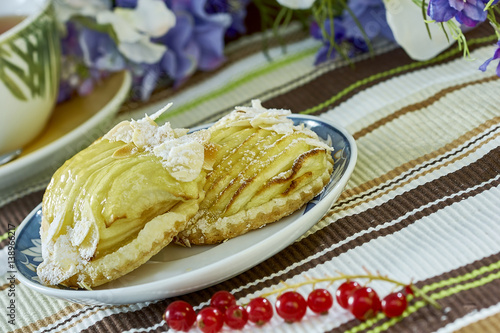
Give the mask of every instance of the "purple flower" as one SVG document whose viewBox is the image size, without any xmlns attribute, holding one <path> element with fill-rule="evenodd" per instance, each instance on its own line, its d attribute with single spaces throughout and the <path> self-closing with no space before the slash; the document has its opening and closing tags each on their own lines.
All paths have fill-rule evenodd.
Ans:
<svg viewBox="0 0 500 333">
<path fill-rule="evenodd" d="M 210 0 L 206 2 L 205 7 L 206 12 L 210 14 L 219 13 L 227 13 L 231 15 L 231 25 L 227 29 L 225 35 L 227 38 L 231 39 L 243 34 L 247 31 L 244 22 L 247 13 L 246 8 L 250 2 L 250 0 L 240 0 L 236 1 L 232 0 Z"/>
<path fill-rule="evenodd" d="M 346 30 L 346 37 L 351 41 L 358 50 L 366 52 L 368 49 L 365 38 L 367 37 L 370 41 L 380 36 L 393 41 L 395 40 L 391 29 L 386 20 L 386 13 L 385 6 L 382 0 L 349 0 L 349 6 L 352 16 L 348 11 L 344 11 L 343 16 L 343 24 Z M 357 21 L 354 19 L 352 15 L 356 16 Z M 358 23 L 362 28 L 362 30 L 359 28 Z"/>
<path fill-rule="evenodd" d="M 333 20 L 333 30 L 332 32 L 331 21 L 332 20 L 328 19 L 323 23 L 323 28 L 328 36 L 323 36 L 323 31 L 316 22 L 312 22 L 310 28 L 310 32 L 313 38 L 323 41 L 323 45 L 317 53 L 315 61 L 315 65 L 319 64 L 328 60 L 333 59 L 337 56 L 337 50 L 331 44 L 330 40 L 330 36 L 334 33 L 334 42 L 338 45 L 345 41 L 346 33 L 345 29 L 338 17 Z"/>
<path fill-rule="evenodd" d="M 61 51 L 62 55 L 73 55 L 78 57 L 82 57 L 82 51 L 80 47 L 79 38 L 79 30 L 77 26 L 72 22 L 68 21 L 65 25 L 66 29 L 66 33 L 61 37 Z"/>
<path fill-rule="evenodd" d="M 67 80 L 60 80 L 59 88 L 58 93 L 57 99 L 57 103 L 61 103 L 68 100 L 72 97 L 74 90 L 74 89 L 71 85 Z"/>
<path fill-rule="evenodd" d="M 178 84 L 190 75 L 196 70 L 197 63 L 200 56 L 200 50 L 196 43 L 196 41 L 192 38 L 193 34 L 194 23 L 192 17 L 187 13 L 176 13 L 176 25 L 163 37 L 158 40 L 168 47 L 163 57 L 160 62 L 162 69 Z"/>
<path fill-rule="evenodd" d="M 392 32 L 386 20 L 385 7 L 382 0 L 350 0 L 349 5 L 350 11 L 345 10 L 341 17 L 334 18 L 334 29 L 335 33 L 334 40 L 337 45 L 348 40 L 351 44 L 351 49 L 347 50 L 349 58 L 357 52 L 364 52 L 368 51 L 368 47 L 366 39 L 371 40 L 381 36 L 390 40 L 395 40 Z M 311 35 L 317 39 L 323 40 L 324 46 L 317 52 L 315 64 L 317 64 L 336 57 L 337 52 L 332 46 L 329 38 L 324 38 L 320 29 L 315 21 L 311 26 Z M 330 18 L 324 22 L 324 29 L 330 37 L 331 35 Z M 356 17 L 356 21 L 353 17 Z"/>
<path fill-rule="evenodd" d="M 116 45 L 112 39 L 108 34 L 102 33 L 91 29 L 83 28 L 79 36 L 79 42 L 82 52 L 84 61 L 88 68 L 112 72 L 119 71 L 125 68 L 126 64 L 125 60 L 118 50 Z"/>
<path fill-rule="evenodd" d="M 154 40 L 167 46 L 167 50 L 161 61 L 161 67 L 178 85 L 197 69 L 204 70 L 212 70 L 220 66 L 225 59 L 224 54 L 224 37 L 226 29 L 230 26 L 231 18 L 229 14 L 225 13 L 207 13 L 205 8 L 206 0 L 171 0 L 168 6 L 174 11 L 177 19 L 176 24 L 166 35 Z"/>
<path fill-rule="evenodd" d="M 122 55 L 123 51 L 108 34 L 89 29 L 77 22 L 68 21 L 68 35 L 62 40 L 64 60 L 71 65 L 67 75 L 61 79 L 60 101 L 68 99 L 73 93 L 88 94 L 102 77 L 126 68 L 131 71 L 133 81 L 132 85 L 133 95 L 142 100 L 148 100 L 154 88 L 161 84 L 170 84 L 179 85 L 197 70 L 212 70 L 220 66 L 225 59 L 224 54 L 225 38 L 233 38 L 239 34 L 245 33 L 244 20 L 246 16 L 246 8 L 250 0 L 162 0 L 166 5 L 176 16 L 176 25 L 162 36 L 150 39 L 151 43 L 157 43 L 167 48 L 160 60 L 154 63 L 142 63 L 131 61 Z M 114 6 L 129 9 L 137 8 L 139 0 L 113 0 Z"/>
<path fill-rule="evenodd" d="M 164 73 L 160 67 L 160 63 L 159 62 L 155 64 L 131 64 L 129 68 L 132 74 L 132 90 L 131 97 L 134 99 L 138 99 L 144 101 L 148 100 L 152 92 L 155 88 L 159 86 L 159 83 L 163 80 L 162 76 Z"/>
<path fill-rule="evenodd" d="M 490 58 L 485 61 L 479 68 L 480 70 L 484 72 L 487 68 L 491 61 L 494 60 L 500 59 L 500 41 L 497 42 L 497 47 L 494 53 L 493 57 Z M 496 69 L 496 73 L 500 78 L 500 62 L 499 62 Z"/>
<path fill-rule="evenodd" d="M 487 17 L 487 13 L 484 9 L 489 0 L 430 0 L 428 8 L 428 15 L 437 22 L 445 22 L 455 17 L 458 22 L 467 26 L 474 27 L 480 22 L 483 22 Z M 494 2 L 498 2 L 498 0 Z"/>
</svg>

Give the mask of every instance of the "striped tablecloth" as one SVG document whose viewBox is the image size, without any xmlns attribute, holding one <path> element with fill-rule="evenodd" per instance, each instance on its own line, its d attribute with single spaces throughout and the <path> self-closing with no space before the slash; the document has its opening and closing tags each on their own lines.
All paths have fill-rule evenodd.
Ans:
<svg viewBox="0 0 500 333">
<path fill-rule="evenodd" d="M 290 33 L 286 54 L 280 47 L 270 48 L 271 63 L 260 51 L 259 36 L 246 38 L 228 47 L 226 64 L 216 72 L 197 74 L 184 87 L 157 92 L 147 104 L 126 103 L 116 120 L 139 116 L 156 110 L 170 100 L 175 103 L 169 121 L 175 126 L 189 127 L 215 120 L 239 105 L 247 105 L 251 99 L 260 98 L 267 107 L 288 108 L 297 113 L 313 114 L 342 125 L 355 137 L 358 148 L 358 162 L 349 183 L 337 203 L 313 228 L 282 251 L 247 271 L 217 285 L 185 295 L 156 302 L 113 306 L 103 306 L 75 304 L 42 295 L 17 282 L 11 295 L 12 287 L 5 267 L 8 254 L 7 229 L 20 224 L 25 216 L 42 200 L 43 188 L 36 187 L 16 199 L 3 201 L 0 211 L 0 273 L 0 331 L 29 332 L 164 332 L 170 330 L 161 317 L 165 307 L 175 299 L 186 300 L 198 310 L 207 305 L 212 294 L 219 290 L 232 291 L 240 303 L 281 286 L 282 281 L 291 284 L 335 274 L 363 274 L 367 270 L 416 285 L 439 303 L 440 309 L 432 306 L 415 296 L 401 318 L 390 319 L 380 315 L 366 322 L 359 321 L 337 305 L 326 315 L 307 314 L 300 323 L 286 324 L 277 315 L 263 327 L 248 325 L 244 330 L 270 332 L 341 332 L 382 331 L 403 332 L 500 331 L 500 81 L 492 69 L 485 73 L 478 71 L 479 65 L 493 54 L 495 39 L 482 36 L 486 27 L 473 30 L 469 36 L 471 59 L 463 59 L 459 50 L 452 48 L 427 62 L 413 62 L 398 46 L 385 42 L 376 42 L 374 54 L 357 57 L 352 66 L 342 61 L 312 66 L 319 43 L 296 31 Z M 393 289 L 391 284 L 374 281 L 370 283 L 382 296 Z M 9 321 L 7 306 L 15 301 L 15 323 Z M 306 295 L 313 287 L 306 285 L 298 289 Z M 276 295 L 268 297 L 274 303 Z"/>
</svg>

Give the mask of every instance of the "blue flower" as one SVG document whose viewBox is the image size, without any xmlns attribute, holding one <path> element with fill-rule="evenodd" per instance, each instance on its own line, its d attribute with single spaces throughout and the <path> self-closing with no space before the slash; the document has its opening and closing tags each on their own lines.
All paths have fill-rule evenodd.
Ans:
<svg viewBox="0 0 500 333">
<path fill-rule="evenodd" d="M 351 48 L 347 50 L 347 56 L 351 57 L 358 52 L 364 52 L 368 51 L 367 39 L 372 40 L 380 36 L 394 41 L 394 37 L 390 28 L 386 20 L 385 7 L 382 0 L 350 0 L 349 5 L 350 11 L 346 10 L 343 12 L 342 16 L 334 18 L 334 28 L 335 34 L 334 38 L 335 44 L 339 45 L 346 41 L 350 42 Z M 338 52 L 332 47 L 330 39 L 331 34 L 330 19 L 327 19 L 324 23 L 323 28 L 329 37 L 322 36 L 322 32 L 317 23 L 313 22 L 311 26 L 311 34 L 314 38 L 322 40 L 324 44 L 317 54 L 315 64 L 317 64 L 336 57 Z"/>
<path fill-rule="evenodd" d="M 382 0 L 351 0 L 349 3 L 349 7 L 352 15 L 345 10 L 343 16 L 343 24 L 346 30 L 346 36 L 354 45 L 359 51 L 367 51 L 368 49 L 365 38 L 371 41 L 377 37 L 381 36 L 387 39 L 394 41 L 393 33 L 386 20 L 386 13 L 385 6 Z M 364 30 L 359 29 L 358 22 L 361 27 Z M 352 17 L 356 17 L 357 21 Z"/>
<path fill-rule="evenodd" d="M 493 57 L 490 58 L 485 61 L 479 68 L 480 70 L 484 72 L 487 68 L 491 61 L 495 60 L 500 59 L 500 41 L 497 42 L 497 47 L 494 53 Z M 499 62 L 496 69 L 496 73 L 500 78 L 500 62 Z"/>
<path fill-rule="evenodd" d="M 206 0 L 172 0 L 168 2 L 168 7 L 172 9 L 176 16 L 177 20 L 176 24 L 166 35 L 154 40 L 167 46 L 167 50 L 161 61 L 161 67 L 178 85 L 198 69 L 206 71 L 215 69 L 220 66 L 225 59 L 224 54 L 224 37 L 226 29 L 231 25 L 231 16 L 226 13 L 208 13 L 206 10 Z"/>
<path fill-rule="evenodd" d="M 192 16 L 188 13 L 176 13 L 177 21 L 175 26 L 171 29 L 168 34 L 157 41 L 164 43 L 168 48 L 160 62 L 162 68 L 167 74 L 171 78 L 178 84 L 194 72 L 200 57 L 200 50 L 195 41 L 192 37 L 194 33 L 194 24 Z"/>
<path fill-rule="evenodd" d="M 458 22 L 467 26 L 473 27 L 487 18 L 487 13 L 484 9 L 486 4 L 490 1 L 486 0 L 430 0 L 427 13 L 430 17 L 437 22 L 445 22 L 455 17 Z M 499 1 L 495 0 L 494 4 Z"/>
<path fill-rule="evenodd" d="M 324 36 L 322 30 L 316 22 L 312 22 L 310 28 L 310 32 L 313 38 L 323 41 L 323 45 L 317 53 L 315 61 L 315 65 L 319 64 L 328 60 L 336 58 L 337 54 L 337 50 L 332 46 L 330 39 L 332 32 L 331 20 L 327 19 L 323 24 L 324 33 L 325 31 L 328 36 Z M 334 37 L 333 39 L 336 45 L 340 45 L 345 40 L 346 32 L 344 27 L 341 22 L 341 18 L 334 18 L 333 23 L 333 29 Z"/>
<path fill-rule="evenodd" d="M 225 33 L 225 37 L 231 39 L 246 33 L 245 18 L 247 13 L 246 8 L 249 4 L 251 0 L 208 0 L 205 5 L 205 9 L 208 14 L 221 13 L 228 13 L 231 17 L 231 25 L 227 29 Z"/>
<path fill-rule="evenodd" d="M 91 29 L 83 28 L 79 36 L 79 44 L 82 51 L 83 59 L 88 68 L 112 72 L 119 71 L 125 68 L 126 64 L 125 60 L 118 50 L 116 45 L 112 39 L 108 34 L 102 33 Z"/>
</svg>

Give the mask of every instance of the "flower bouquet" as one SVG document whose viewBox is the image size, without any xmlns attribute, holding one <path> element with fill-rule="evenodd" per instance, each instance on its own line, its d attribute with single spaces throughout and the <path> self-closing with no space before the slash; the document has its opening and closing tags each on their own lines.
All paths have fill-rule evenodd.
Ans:
<svg viewBox="0 0 500 333">
<path fill-rule="evenodd" d="M 321 44 L 315 59 L 316 65 L 329 60 L 339 58 L 349 59 L 360 53 L 371 52 L 373 40 L 382 38 L 396 42 L 415 60 L 426 60 L 434 57 L 454 43 L 462 50 L 465 57 L 469 56 L 466 39 L 464 32 L 485 21 L 489 21 L 493 33 L 500 39 L 500 26 L 496 18 L 498 0 L 255 0 L 57 0 L 54 5 L 61 27 L 61 36 L 63 68 L 58 101 L 65 101 L 75 94 L 85 95 L 91 92 L 96 82 L 114 72 L 126 69 L 132 73 L 133 81 L 131 97 L 144 101 L 149 99 L 155 88 L 179 86 L 197 71 L 209 71 L 217 68 L 225 61 L 224 50 L 227 42 L 247 33 L 246 22 L 259 22 L 264 38 L 269 31 L 276 37 L 278 28 L 286 26 L 293 21 L 300 21 Z M 485 71 L 491 61 L 500 58 L 500 41 L 492 57 L 484 62 L 479 69 Z M 250 6 L 257 12 L 259 17 L 246 17 Z M 500 64 L 496 72 L 500 77 Z"/>
</svg>

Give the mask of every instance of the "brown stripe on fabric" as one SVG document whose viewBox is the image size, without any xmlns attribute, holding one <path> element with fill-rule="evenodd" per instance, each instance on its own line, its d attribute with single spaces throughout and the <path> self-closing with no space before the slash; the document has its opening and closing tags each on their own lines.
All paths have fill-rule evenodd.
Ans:
<svg viewBox="0 0 500 333">
<path fill-rule="evenodd" d="M 463 83 L 448 87 L 441 90 L 436 93 L 428 98 L 417 103 L 406 106 L 377 121 L 357 132 L 353 136 L 356 140 L 394 120 L 406 114 L 411 112 L 418 111 L 431 105 L 435 103 L 447 95 L 454 92 L 465 88 L 469 86 L 485 83 L 497 80 L 500 78 L 495 75 L 468 82 Z"/>
<path fill-rule="evenodd" d="M 44 191 L 40 191 L 29 194 L 22 198 L 9 203 L 2 207 L 0 207 L 0 235 L 6 234 L 12 226 L 17 227 L 32 210 L 41 202 Z M 7 239 L 0 242 L 0 249 L 4 247 L 8 244 L 8 239 Z"/>
<path fill-rule="evenodd" d="M 7 290 L 8 290 L 11 285 L 10 281 L 9 283 L 6 283 L 0 286 L 0 291 Z M 13 284 L 17 285 L 20 284 L 20 281 L 16 279 L 15 278 L 15 283 Z"/>
<path fill-rule="evenodd" d="M 400 321 L 384 330 L 388 332 L 400 332 L 407 331 L 418 332 L 423 331 L 428 332 L 435 331 L 440 328 L 445 326 L 466 315 L 489 307 L 498 304 L 497 296 L 500 294 L 500 280 L 496 279 L 488 283 L 466 290 L 462 290 L 449 296 L 436 300 L 442 308 L 438 309 L 428 305 L 409 315 L 401 319 Z M 418 288 L 460 277 L 500 261 L 500 252 L 486 257 L 472 263 L 415 284 Z M 385 324 L 390 320 L 385 318 L 364 329 L 357 329 L 361 322 L 354 319 L 328 332 L 344 332 L 356 328 L 357 332 L 369 331 Z M 498 273 L 498 269 L 490 272 L 486 272 L 466 281 L 460 282 L 452 286 L 478 281 L 482 278 L 492 273 Z M 439 292 L 439 289 L 427 293 L 430 295 Z M 417 300 L 422 300 L 420 297 L 411 301 L 410 306 Z M 452 287 L 453 286 L 442 287 L 441 291 Z"/>
<path fill-rule="evenodd" d="M 57 328 L 58 333 L 67 331 L 72 332 L 74 327 L 99 312 L 103 309 L 112 309 L 116 308 L 125 307 L 126 306 L 115 306 L 103 308 L 98 306 L 96 310 L 95 307 L 92 307 L 92 311 L 88 312 L 86 312 L 84 316 L 79 317 L 78 320 L 66 326 L 63 325 L 65 325 L 69 322 L 70 322 L 71 317 L 54 327 L 49 329 L 48 330 L 47 332 L 53 331 Z M 106 330 L 100 332 L 109 332 L 113 331 L 108 329 Z M 44 331 L 40 332 L 43 333 Z M 115 327 L 115 325 L 112 326 Z"/>
<path fill-rule="evenodd" d="M 323 250 L 330 245 L 335 244 L 358 232 L 384 223 L 402 216 L 407 212 L 438 199 L 482 183 L 498 175 L 500 171 L 500 147 L 481 159 L 451 174 L 446 175 L 399 196 L 387 203 L 370 209 L 360 214 L 344 217 L 296 243 L 291 245 L 271 258 L 236 277 L 212 287 L 184 296 L 192 302 L 206 302 L 215 291 L 225 289 L 234 289 L 235 284 L 242 286 L 271 275 Z M 418 212 L 395 225 L 363 235 L 307 263 L 292 269 L 286 273 L 263 282 L 259 282 L 234 294 L 238 298 L 260 290 L 302 273 L 345 252 L 350 249 L 363 244 L 373 239 L 391 234 L 403 229 L 418 220 L 450 205 L 487 190 L 492 187 L 500 184 L 498 180 L 473 190 L 437 203 Z M 124 329 L 138 328 L 143 311 L 130 312 L 114 314 L 107 318 L 106 322 L 115 322 L 119 325 L 126 325 Z M 152 312 L 150 316 L 151 321 L 148 325 L 152 326 L 161 321 L 161 314 L 170 299 L 150 305 L 146 309 Z M 98 332 L 104 328 L 104 323 L 100 320 L 86 331 L 91 332 Z M 467 177 L 466 182 L 456 181 L 463 178 L 463 174 L 474 176 Z"/>
<path fill-rule="evenodd" d="M 403 186 L 416 179 L 464 158 L 477 150 L 487 143 L 495 139 L 500 135 L 497 131 L 499 130 L 500 126 L 490 127 L 500 122 L 500 116 L 489 120 L 442 147 L 430 153 L 413 160 L 405 163 L 389 172 L 356 187 L 344 190 L 335 206 L 329 213 L 330 215 L 336 211 L 348 207 L 354 207 L 360 204 L 360 200 L 368 197 L 372 200 L 377 198 L 390 191 Z M 490 135 L 491 136 L 471 149 L 468 148 Z M 484 133 L 473 140 L 468 142 L 467 141 L 481 133 Z M 441 156 L 438 160 L 428 163 L 432 159 Z M 449 160 L 442 164 L 437 164 L 447 159 Z M 461 145 L 463 145 L 460 149 L 454 150 Z M 354 202 L 358 203 L 354 205 L 350 205 Z M 376 196 L 370 196 L 376 193 Z M 383 186 L 379 187 L 382 183 Z M 392 186 L 397 185 L 397 187 Z"/>
<path fill-rule="evenodd" d="M 456 330 L 455 333 L 475 333 L 479 332 L 488 333 L 496 333 L 500 332 L 500 312 L 490 316 L 473 323 L 469 324 L 466 326 Z"/>
<path fill-rule="evenodd" d="M 127 112 L 136 110 L 138 108 L 153 104 L 164 100 L 171 97 L 179 92 L 179 88 L 185 90 L 202 82 L 214 76 L 214 73 L 219 72 L 232 65 L 240 60 L 258 53 L 263 52 L 263 46 L 262 39 L 257 39 L 242 47 L 235 48 L 232 52 L 226 54 L 226 59 L 220 67 L 212 71 L 197 71 L 195 73 L 179 86 L 161 87 L 156 89 L 152 94 L 148 100 L 143 102 L 131 100 L 126 101 L 121 107 L 119 112 Z M 282 41 L 278 41 L 277 39 L 270 39 L 268 47 L 271 48 L 278 47 L 281 43 L 292 44 L 304 40 L 309 37 L 309 32 L 304 30 L 297 30 L 282 36 Z"/>
<path fill-rule="evenodd" d="M 163 320 L 162 317 L 164 311 L 166 307 L 166 303 L 162 302 L 159 302 L 148 305 L 148 306 L 136 311 L 118 313 L 107 316 L 104 321 L 101 319 L 91 326 L 84 330 L 81 330 L 80 333 L 86 333 L 117 332 L 121 332 L 136 328 L 152 327 Z M 166 325 L 158 328 L 157 331 L 164 332 L 167 327 Z"/>
</svg>

